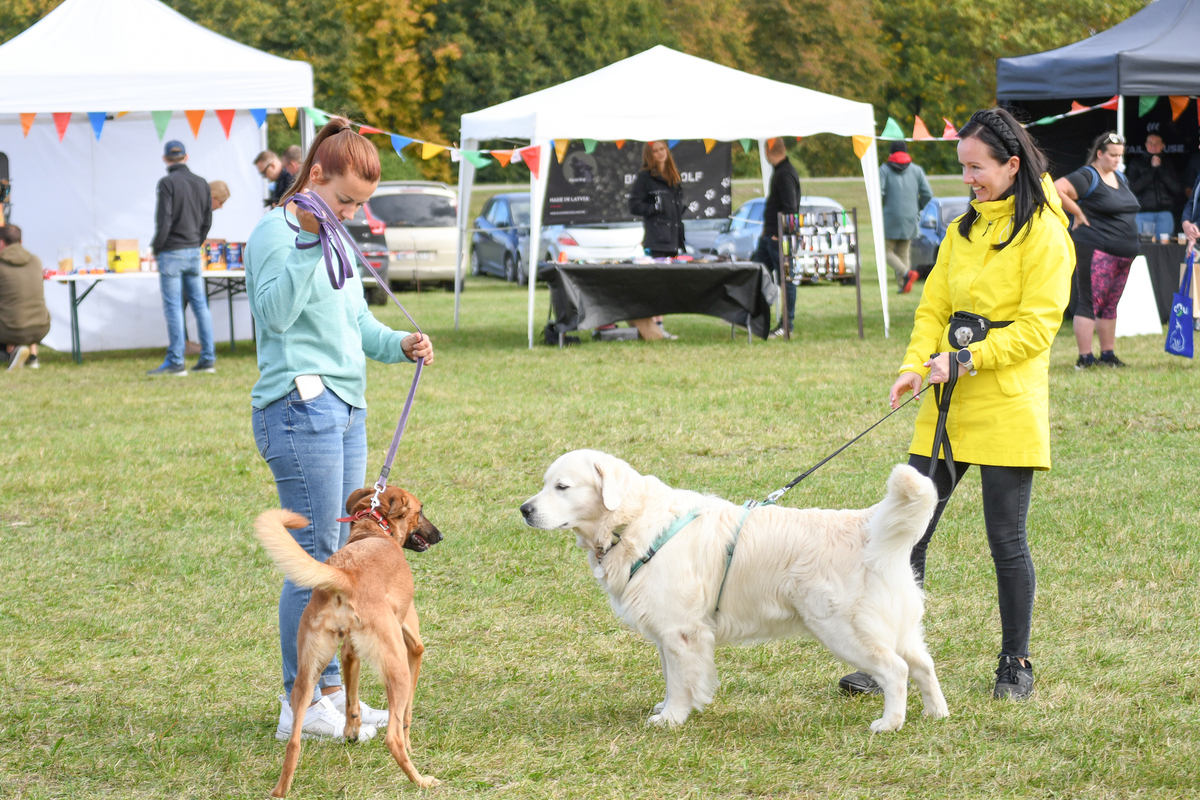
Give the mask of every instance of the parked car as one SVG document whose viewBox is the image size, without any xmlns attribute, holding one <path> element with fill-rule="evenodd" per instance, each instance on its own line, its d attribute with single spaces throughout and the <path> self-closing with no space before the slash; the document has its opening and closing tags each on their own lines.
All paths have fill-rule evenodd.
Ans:
<svg viewBox="0 0 1200 800">
<path fill-rule="evenodd" d="M 561 252 L 567 261 L 621 261 L 643 256 L 643 224 L 639 221 L 591 225 L 566 226 L 562 225 L 547 226 L 543 231 L 542 240 L 543 261 L 557 261 Z"/>
<path fill-rule="evenodd" d="M 713 242 L 712 251 L 718 255 L 728 255 L 739 261 L 749 261 L 756 248 L 762 229 L 765 198 L 760 197 L 744 202 L 727 221 Z M 830 198 L 819 196 L 801 196 L 799 202 L 800 214 L 836 211 L 844 211 L 843 205 Z"/>
<path fill-rule="evenodd" d="M 951 222 L 967 210 L 970 201 L 965 197 L 943 198 L 933 197 L 921 212 L 919 219 L 918 235 L 911 245 L 910 258 L 912 267 L 918 271 L 922 278 L 926 277 L 936 262 L 940 245 Z"/>
<path fill-rule="evenodd" d="M 364 213 L 367 217 L 383 223 L 386 248 L 389 254 L 387 279 L 392 288 L 415 284 L 439 283 L 453 289 L 457 248 L 457 193 L 445 183 L 416 181 L 385 181 L 380 183 L 365 207 Z"/>
<path fill-rule="evenodd" d="M 351 237 L 373 268 L 386 280 L 387 276 L 389 258 L 385 235 L 385 224 L 371 215 L 367 204 L 362 204 L 352 219 L 344 222 L 344 226 Z M 387 299 L 386 293 L 378 287 L 373 277 L 364 268 L 361 272 L 364 283 L 364 293 L 369 304 L 376 305 L 384 304 Z"/>
<path fill-rule="evenodd" d="M 504 278 L 508 281 L 525 283 L 525 266 L 527 262 L 530 218 L 530 197 L 528 192 L 496 194 L 487 200 L 480 216 L 474 220 L 471 241 L 470 263 L 472 276 L 493 275 Z"/>
<path fill-rule="evenodd" d="M 688 252 L 695 255 L 715 254 L 714 246 L 716 238 L 724 229 L 728 220 L 723 218 L 708 219 L 704 218 L 684 220 L 685 242 Z"/>
</svg>

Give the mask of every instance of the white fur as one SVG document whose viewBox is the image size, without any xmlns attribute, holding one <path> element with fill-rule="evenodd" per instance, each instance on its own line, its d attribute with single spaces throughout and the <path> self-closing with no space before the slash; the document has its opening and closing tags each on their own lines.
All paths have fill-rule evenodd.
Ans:
<svg viewBox="0 0 1200 800">
<path fill-rule="evenodd" d="M 618 617 L 657 645 L 666 683 L 666 699 L 654 707 L 650 724 L 678 724 L 711 701 L 719 684 L 713 656 L 716 645 L 759 641 L 808 634 L 818 639 L 839 659 L 872 675 L 884 689 L 884 715 L 870 725 L 873 731 L 897 730 L 904 722 L 909 677 L 921 688 L 926 715 L 941 718 L 949 713 L 922 636 L 923 597 L 909 566 L 909 551 L 926 529 L 937 500 L 932 482 L 903 464 L 893 469 L 884 501 L 866 510 L 801 510 L 770 506 L 753 508 L 742 527 L 718 613 L 715 608 L 726 564 L 726 553 L 744 509 L 719 498 L 670 488 L 653 476 L 642 476 L 624 461 L 599 451 L 580 450 L 563 455 L 548 468 L 541 491 L 520 507 L 528 525 L 545 530 L 574 530 L 578 546 L 587 551 L 589 564 Z M 630 565 L 647 553 L 653 540 L 677 518 L 693 510 L 702 511 L 629 580 Z"/>
</svg>

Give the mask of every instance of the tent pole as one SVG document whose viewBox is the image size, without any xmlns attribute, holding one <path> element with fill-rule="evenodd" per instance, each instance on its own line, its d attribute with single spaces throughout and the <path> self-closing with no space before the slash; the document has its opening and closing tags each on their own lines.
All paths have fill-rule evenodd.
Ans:
<svg viewBox="0 0 1200 800">
<path fill-rule="evenodd" d="M 773 170 L 772 166 L 767 158 L 766 149 L 766 139 L 759 139 L 757 142 L 759 150 L 760 164 L 763 192 L 763 198 L 767 197 L 769 193 L 770 181 Z"/>
<path fill-rule="evenodd" d="M 1116 133 L 1123 139 L 1125 138 L 1125 96 L 1118 94 L 1117 122 Z"/>
<path fill-rule="evenodd" d="M 469 210 L 475 169 L 473 163 L 464 157 L 459 161 L 458 186 L 458 238 L 456 254 L 454 325 L 454 330 L 459 331 L 461 297 L 464 274 L 463 262 L 468 250 L 468 230 L 470 226 Z M 467 139 L 462 141 L 462 150 L 475 150 L 479 147 L 477 140 Z"/>
<path fill-rule="evenodd" d="M 315 128 L 313 122 L 302 107 L 297 112 L 299 116 L 302 152 L 306 157 L 315 137 Z"/>
<path fill-rule="evenodd" d="M 535 295 L 537 268 L 540 257 L 540 245 L 544 200 L 549 169 L 549 159 L 551 150 L 545 146 L 547 139 L 539 137 L 532 140 L 531 144 L 539 147 L 539 177 L 535 178 L 531 170 L 530 179 L 531 200 L 530 207 L 530 227 L 528 251 L 529 265 L 526 272 L 528 279 L 528 334 L 529 350 L 534 348 Z"/>
<path fill-rule="evenodd" d="M 880 289 L 885 338 L 889 338 L 890 332 L 888 295 L 892 281 L 887 277 L 888 268 L 886 263 L 881 188 L 880 189 L 877 140 L 872 136 L 869 146 L 860 160 L 866 188 L 872 228 L 872 241 Z M 859 263 L 856 268 L 861 274 L 862 264 L 862 242 L 859 236 Z"/>
</svg>

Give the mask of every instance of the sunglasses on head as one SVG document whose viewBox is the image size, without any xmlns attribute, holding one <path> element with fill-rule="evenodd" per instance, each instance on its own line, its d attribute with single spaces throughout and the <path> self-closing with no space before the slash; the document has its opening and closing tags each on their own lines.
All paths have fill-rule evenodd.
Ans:
<svg viewBox="0 0 1200 800">
<path fill-rule="evenodd" d="M 1125 144 L 1124 138 L 1119 135 L 1115 133 L 1109 133 L 1104 140 L 1106 144 Z"/>
</svg>

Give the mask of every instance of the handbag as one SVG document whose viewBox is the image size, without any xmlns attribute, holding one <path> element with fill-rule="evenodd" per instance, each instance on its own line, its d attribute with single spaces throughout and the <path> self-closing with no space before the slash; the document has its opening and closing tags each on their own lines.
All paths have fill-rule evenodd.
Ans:
<svg viewBox="0 0 1200 800">
<path fill-rule="evenodd" d="M 1168 322 L 1168 330 L 1165 347 L 1166 353 L 1193 359 L 1193 333 L 1194 329 L 1192 300 L 1190 296 L 1195 252 L 1188 255 L 1186 270 L 1180 291 L 1174 292 Z"/>
<path fill-rule="evenodd" d="M 949 343 L 956 350 L 965 348 L 971 343 L 984 340 L 990 328 L 1002 328 L 1010 325 L 1012 321 L 992 321 L 983 316 L 963 311 L 957 311 L 952 314 L 949 321 Z"/>
</svg>

